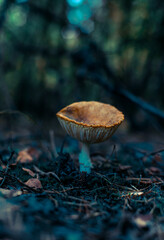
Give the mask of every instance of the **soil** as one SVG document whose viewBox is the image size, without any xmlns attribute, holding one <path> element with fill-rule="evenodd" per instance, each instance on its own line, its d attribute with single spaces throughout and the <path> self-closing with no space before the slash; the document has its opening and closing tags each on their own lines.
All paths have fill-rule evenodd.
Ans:
<svg viewBox="0 0 164 240">
<path fill-rule="evenodd" d="M 72 240 L 90 239 L 95 240 L 100 239 L 125 240 L 129 239 L 136 240 L 164 240 L 164 152 L 163 143 L 149 141 L 135 141 L 131 138 L 125 143 L 122 138 L 118 136 L 103 144 L 91 146 L 91 155 L 93 166 L 91 174 L 79 173 L 78 156 L 80 147 L 78 142 L 68 137 L 65 141 L 63 137 L 56 138 L 58 156 L 55 156 L 55 149 L 53 137 L 49 140 L 30 135 L 29 137 L 17 137 L 12 138 L 12 144 L 10 144 L 11 139 L 1 139 L 0 164 L 0 239 L 19 240 L 19 239 Z"/>
</svg>

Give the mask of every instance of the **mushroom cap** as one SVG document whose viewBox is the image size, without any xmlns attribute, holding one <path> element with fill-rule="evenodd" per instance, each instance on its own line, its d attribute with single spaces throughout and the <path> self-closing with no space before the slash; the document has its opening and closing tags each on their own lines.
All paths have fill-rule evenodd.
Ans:
<svg viewBox="0 0 164 240">
<path fill-rule="evenodd" d="M 76 102 L 62 109 L 56 114 L 61 125 L 69 135 L 83 142 L 88 143 L 97 143 L 102 142 L 110 138 L 124 119 L 124 114 L 114 107 L 109 104 L 106 104 L 94 101 L 83 101 L 81 102 Z"/>
</svg>

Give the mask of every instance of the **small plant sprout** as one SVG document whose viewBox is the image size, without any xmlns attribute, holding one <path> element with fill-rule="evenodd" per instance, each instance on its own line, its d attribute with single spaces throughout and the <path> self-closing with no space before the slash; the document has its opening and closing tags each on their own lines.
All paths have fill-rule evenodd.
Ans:
<svg viewBox="0 0 164 240">
<path fill-rule="evenodd" d="M 90 101 L 88 102 L 84 101 L 82 102 L 77 102 L 70 105 L 60 110 L 57 114 L 58 119 L 61 125 L 69 135 L 78 140 L 82 142 L 82 147 L 81 152 L 79 156 L 79 160 L 80 172 L 85 172 L 89 174 L 91 170 L 92 165 L 89 152 L 89 145 L 93 143 L 99 143 L 104 141 L 110 138 L 124 119 L 123 113 L 118 110 L 114 107 L 110 105 L 94 101 Z"/>
</svg>

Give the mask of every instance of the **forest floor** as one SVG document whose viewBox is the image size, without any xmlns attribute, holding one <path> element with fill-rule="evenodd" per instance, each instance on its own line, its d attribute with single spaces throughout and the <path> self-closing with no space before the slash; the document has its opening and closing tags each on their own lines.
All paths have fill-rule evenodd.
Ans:
<svg viewBox="0 0 164 240">
<path fill-rule="evenodd" d="M 55 159 L 53 132 L 50 140 L 43 139 L 39 136 L 32 137 L 32 135 L 24 137 L 16 136 L 12 137 L 12 145 L 11 138 L 0 139 L 0 239 L 7 240 L 31 239 L 56 240 L 90 240 L 105 239 L 120 240 L 149 240 L 164 239 L 164 142 L 157 140 L 153 136 L 145 138 L 141 135 L 134 135 L 127 137 L 114 136 L 111 140 L 105 143 L 91 146 L 91 155 L 93 166 L 91 175 L 79 174 L 78 159 L 79 147 L 78 142 L 68 137 L 64 143 L 63 137 L 55 137 L 55 140 L 59 154 Z"/>
</svg>

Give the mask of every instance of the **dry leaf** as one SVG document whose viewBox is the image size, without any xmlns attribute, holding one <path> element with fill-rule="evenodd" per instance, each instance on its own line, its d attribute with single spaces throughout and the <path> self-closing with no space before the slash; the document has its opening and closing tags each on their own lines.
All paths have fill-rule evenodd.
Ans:
<svg viewBox="0 0 164 240">
<path fill-rule="evenodd" d="M 149 225 L 150 223 L 151 218 L 152 220 L 152 215 L 148 214 L 150 215 L 140 215 L 135 218 L 134 221 L 138 227 L 145 227 Z"/>
<path fill-rule="evenodd" d="M 17 162 L 25 163 L 29 163 L 36 159 L 38 159 L 38 158 L 40 155 L 41 154 L 40 151 L 32 147 L 28 147 L 30 148 L 27 148 L 19 152 L 17 159 Z"/>
<path fill-rule="evenodd" d="M 26 163 L 32 162 L 33 158 L 32 157 L 28 152 L 28 149 L 23 149 L 25 150 L 20 151 L 17 158 L 17 162 Z"/>
<path fill-rule="evenodd" d="M 30 176 L 35 177 L 35 173 L 29 169 L 25 168 L 22 168 L 23 171 L 27 172 Z"/>
<path fill-rule="evenodd" d="M 39 179 L 35 178 L 33 178 L 29 179 L 26 183 L 25 181 L 25 184 L 30 187 L 35 189 L 39 189 L 43 188 L 41 183 Z"/>
</svg>

